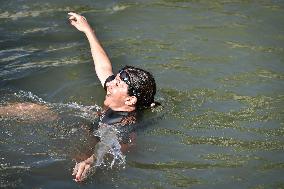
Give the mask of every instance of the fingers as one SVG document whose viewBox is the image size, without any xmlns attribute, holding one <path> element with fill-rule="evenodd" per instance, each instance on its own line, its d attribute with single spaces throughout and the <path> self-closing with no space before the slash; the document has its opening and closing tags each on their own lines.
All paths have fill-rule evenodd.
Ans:
<svg viewBox="0 0 284 189">
<path fill-rule="evenodd" d="M 85 168 L 86 164 L 84 163 L 80 163 L 78 170 L 75 177 L 75 181 L 81 181 L 81 176 Z"/>
<path fill-rule="evenodd" d="M 73 179 L 77 182 L 80 182 L 86 179 L 88 175 L 94 167 L 93 166 L 94 161 L 94 157 L 93 155 L 87 159 L 86 160 L 79 163 L 76 163 L 75 167 L 74 167 L 72 175 L 75 175 L 75 179 Z"/>
<path fill-rule="evenodd" d="M 73 20 L 74 21 L 77 21 L 79 17 L 79 15 L 75 13 L 74 13 L 71 12 L 67 14 L 70 15 L 69 20 L 72 25 Z"/>
<path fill-rule="evenodd" d="M 80 163 L 78 164 L 79 166 L 76 165 L 74 169 L 73 175 L 77 174 L 76 175 L 74 180 L 77 182 L 80 182 L 86 179 L 88 175 L 88 174 L 90 171 L 91 165 L 84 163 Z"/>
<path fill-rule="evenodd" d="M 79 17 L 80 15 L 76 13 L 72 12 L 69 12 L 68 15 L 76 17 Z"/>
<path fill-rule="evenodd" d="M 77 20 L 77 19 L 76 15 L 75 17 L 76 13 L 69 13 L 67 14 L 71 16 L 67 19 L 69 19 L 69 23 L 74 26 Z"/>
<path fill-rule="evenodd" d="M 75 20 L 76 21 L 82 19 L 86 20 L 87 19 L 83 16 L 73 12 L 69 12 L 68 15 L 70 15 L 69 19 L 71 20 Z"/>
<path fill-rule="evenodd" d="M 76 17 L 75 16 L 71 16 L 70 15 L 69 20 L 76 20 Z"/>
<path fill-rule="evenodd" d="M 79 164 L 77 162 L 74 168 L 73 167 L 73 171 L 72 175 L 76 175 L 78 171 Z"/>
<path fill-rule="evenodd" d="M 91 166 L 90 165 L 86 165 L 84 170 L 81 174 L 81 179 L 80 177 L 81 180 L 79 181 L 82 181 L 86 179 L 88 175 L 89 171 L 90 173 L 90 168 Z"/>
<path fill-rule="evenodd" d="M 69 20 L 70 24 L 72 25 L 80 31 L 81 31 L 85 33 L 90 31 L 91 32 L 93 31 L 86 18 L 85 17 L 73 12 L 69 12 L 68 15 L 70 15 Z"/>
</svg>

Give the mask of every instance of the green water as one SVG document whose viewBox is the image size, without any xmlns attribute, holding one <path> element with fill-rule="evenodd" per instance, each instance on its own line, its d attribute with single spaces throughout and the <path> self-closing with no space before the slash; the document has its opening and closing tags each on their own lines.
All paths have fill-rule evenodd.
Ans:
<svg viewBox="0 0 284 189">
<path fill-rule="evenodd" d="M 150 1 L 146 0 L 118 1 L 113 0 L 49 1 L 28 1 L 2 0 L 0 7 L 0 105 L 12 102 L 46 102 L 64 117 L 65 121 L 40 124 L 23 123 L 16 120 L 1 119 L 0 138 L 0 188 L 247 188 L 251 189 L 274 188 L 284 188 L 284 64 L 284 1 L 261 0 L 257 1 L 243 0 L 162 0 Z M 93 120 L 85 115 L 86 107 L 101 106 L 105 94 L 95 74 L 88 44 L 83 34 L 77 31 L 67 23 L 67 15 L 68 11 L 75 11 L 84 15 L 95 29 L 98 36 L 111 59 L 115 72 L 123 65 L 134 65 L 151 71 L 156 79 L 158 90 L 156 98 L 163 106 L 153 110 L 146 111 L 142 122 L 146 128 L 138 132 L 137 143 L 126 156 L 126 167 L 102 168 L 84 184 L 78 184 L 72 180 L 72 168 L 75 164 L 72 157 L 81 152 L 92 150 L 91 139 L 79 125 Z M 72 103 L 78 103 L 80 111 L 76 109 Z"/>
</svg>

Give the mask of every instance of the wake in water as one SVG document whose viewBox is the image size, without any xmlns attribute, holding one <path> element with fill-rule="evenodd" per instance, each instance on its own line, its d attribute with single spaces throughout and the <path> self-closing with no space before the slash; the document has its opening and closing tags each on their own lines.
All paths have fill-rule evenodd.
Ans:
<svg viewBox="0 0 284 189">
<path fill-rule="evenodd" d="M 94 122 L 96 118 L 98 118 L 97 112 L 98 112 L 102 109 L 98 105 L 94 105 L 90 106 L 81 105 L 75 102 L 67 103 L 68 104 L 60 103 L 50 103 L 45 101 L 41 98 L 35 95 L 30 92 L 20 91 L 15 93 L 11 93 L 11 91 L 7 93 L 0 91 L 2 97 L 0 103 L 0 119 L 11 119 L 18 120 L 24 122 L 40 122 L 53 121 L 59 119 L 59 116 L 63 117 L 68 115 L 69 116 L 78 117 L 90 122 Z"/>
<path fill-rule="evenodd" d="M 30 123 L 33 121 L 39 123 L 52 121 L 60 119 L 65 121 L 60 122 L 61 123 L 55 127 L 66 129 L 73 133 L 69 136 L 65 135 L 59 139 L 68 140 L 68 137 L 76 142 L 72 144 L 75 145 L 79 144 L 78 148 L 82 147 L 81 142 L 76 139 L 83 136 L 75 136 L 81 134 L 78 130 L 81 125 L 77 122 L 74 123 L 72 118 L 76 117 L 81 119 L 88 123 L 94 122 L 98 122 L 98 111 L 102 110 L 98 105 L 88 106 L 81 105 L 74 102 L 65 104 L 63 103 L 51 103 L 47 102 L 30 92 L 21 91 L 14 93 L 6 93 L 1 90 L 0 93 L 5 93 L 5 95 L 1 96 L 0 107 L 0 119 L 2 120 L 6 119 L 7 123 L 15 120 L 19 123 Z M 93 173 L 97 167 L 103 166 L 111 169 L 114 165 L 123 166 L 125 165 L 125 156 L 122 154 L 116 128 L 110 125 L 98 123 L 99 125 L 98 129 L 93 132 L 94 137 L 98 137 L 101 141 L 95 145 L 93 155 L 97 158 L 87 176 Z M 1 129 L 10 129 L 18 127 L 14 124 L 8 124 Z M 33 136 L 37 141 L 31 141 L 37 143 L 41 143 L 42 137 Z M 59 140 L 57 132 L 53 134 L 49 133 L 50 136 L 56 136 L 55 140 Z M 106 157 L 110 154 L 112 158 L 111 162 L 106 161 Z M 39 130 L 41 127 L 37 124 L 33 129 Z M 71 128 L 68 122 L 68 118 L 72 124 Z M 6 141 L 8 147 L 10 142 Z M 51 148 L 48 144 L 46 148 Z M 41 131 L 45 132 L 45 128 Z M 59 128 L 59 132 L 62 132 L 64 134 Z M 55 123 L 59 124 L 59 122 L 55 122 Z M 57 130 L 51 130 L 55 132 Z M 33 163 L 31 165 L 32 168 Z"/>
</svg>

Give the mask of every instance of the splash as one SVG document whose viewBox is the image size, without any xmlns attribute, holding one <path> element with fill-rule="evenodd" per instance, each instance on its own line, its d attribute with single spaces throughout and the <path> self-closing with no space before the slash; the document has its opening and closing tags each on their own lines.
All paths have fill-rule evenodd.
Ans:
<svg viewBox="0 0 284 189">
<path fill-rule="evenodd" d="M 41 98 L 31 92 L 24 91 L 20 90 L 22 91 L 16 92 L 5 97 L 5 99 L 1 99 L 1 101 L 3 101 L 0 105 L 4 103 L 4 106 L 0 107 L 2 109 L 8 104 L 13 104 L 13 106 L 19 106 L 22 104 L 26 104 L 25 107 L 28 108 L 32 108 L 36 106 L 38 110 L 50 110 L 50 115 L 53 110 L 52 114 L 59 114 L 63 116 L 63 117 L 67 115 L 68 116 L 78 117 L 91 122 L 94 122 L 97 117 L 98 117 L 97 112 L 101 110 L 101 107 L 97 105 L 92 105 L 88 106 L 79 104 L 77 102 L 63 103 L 53 103 L 47 102 Z M 7 110 L 7 105 L 6 108 Z"/>
<path fill-rule="evenodd" d="M 113 12 L 123 11 L 124 10 L 130 6 L 120 5 L 116 5 L 112 7 Z"/>
<path fill-rule="evenodd" d="M 125 161 L 125 156 L 122 154 L 121 149 L 117 135 L 117 131 L 115 127 L 106 124 L 100 123 L 98 129 L 94 131 L 93 135 L 100 138 L 100 142 L 97 143 L 94 150 L 94 154 L 91 156 L 95 159 L 95 163 L 94 161 L 92 167 L 88 168 L 87 172 L 83 173 L 81 177 L 82 180 L 85 180 L 91 176 L 96 172 L 96 168 L 102 166 L 106 168 L 110 168 L 112 169 L 114 165 L 118 165 L 118 167 L 122 166 L 124 169 Z M 79 169 L 80 164 L 76 164 L 74 169 L 73 171 L 73 175 L 77 173 Z M 110 156 L 111 159 L 112 157 L 112 161 L 108 161 Z M 77 181 L 76 178 L 75 181 Z"/>
<path fill-rule="evenodd" d="M 25 107 L 27 108 L 36 106 L 37 107 L 39 106 L 46 107 L 58 114 L 64 116 L 68 115 L 69 116 L 73 116 L 82 118 L 89 121 L 94 121 L 94 118 L 98 118 L 97 112 L 102 109 L 98 105 L 94 105 L 88 106 L 79 104 L 75 102 L 65 103 L 51 103 L 47 102 L 41 98 L 31 92 L 23 91 L 11 93 L 8 98 L 2 99 L 6 102 L 2 103 L 2 108 L 6 106 L 7 109 L 7 104 L 11 104 L 14 106 L 21 106 L 21 104 L 27 104 Z M 117 159 L 122 165 L 124 161 L 124 157 L 120 150 L 120 145 L 118 139 L 116 135 L 118 131 L 113 127 L 109 125 L 100 123 L 99 129 L 95 131 L 94 135 L 100 137 L 101 141 L 97 148 L 97 154 L 98 160 L 96 165 L 100 166 L 103 162 L 103 158 L 104 154 L 109 153 L 114 155 L 114 159 L 112 164 L 112 166 Z"/>
<path fill-rule="evenodd" d="M 95 152 L 96 161 L 95 166 L 100 166 L 104 164 L 104 159 L 106 155 L 107 154 L 111 154 L 113 157 L 112 161 L 110 164 L 110 168 L 112 168 L 115 163 L 116 163 L 123 166 L 125 165 L 125 156 L 122 154 L 121 149 L 117 135 L 117 131 L 118 132 L 116 128 L 110 125 L 100 123 L 99 129 L 94 132 L 94 136 L 100 137 L 100 142 L 96 145 Z"/>
<path fill-rule="evenodd" d="M 123 11 L 131 6 L 129 3 L 129 5 L 123 4 L 116 4 L 118 5 L 114 5 L 113 7 L 107 9 L 107 11 L 111 13 L 112 14 L 118 12 Z"/>
<path fill-rule="evenodd" d="M 22 91 L 17 92 L 19 93 L 14 93 L 15 97 L 18 97 L 20 99 L 28 100 L 39 103 L 46 104 L 48 103 L 41 98 L 36 95 L 32 94 L 32 92 L 28 92 L 24 91 L 20 90 Z"/>
<path fill-rule="evenodd" d="M 4 98 L 1 98 L 0 109 L 0 119 L 2 110 L 4 116 L 8 112 L 10 117 L 7 117 L 7 125 L 13 121 L 10 116 L 16 116 L 16 123 L 12 122 L 13 127 L 4 127 L 9 131 L 14 129 L 19 123 L 37 123 L 37 121 L 46 121 L 49 126 L 45 125 L 41 122 L 32 126 L 28 124 L 28 128 L 32 130 L 34 134 L 32 139 L 27 139 L 27 141 L 34 144 L 40 141 L 49 142 L 51 136 L 52 142 L 56 143 L 63 140 L 68 143 L 69 139 L 74 141 L 74 137 L 78 137 L 83 145 L 88 144 L 88 139 L 81 140 L 84 136 L 77 134 L 82 131 L 80 129 L 80 123 L 87 123 L 94 122 L 99 124 L 99 128 L 94 131 L 93 135 L 100 138 L 100 142 L 90 148 L 94 147 L 94 155 L 96 158 L 94 165 L 87 174 L 86 177 L 88 177 L 95 172 L 96 168 L 103 166 L 103 167 L 111 170 L 114 166 L 120 168 L 125 166 L 125 157 L 122 153 L 117 134 L 117 129 L 110 125 L 99 123 L 97 118 L 99 117 L 97 113 L 101 109 L 98 105 L 87 106 L 79 104 L 75 102 L 65 103 L 50 103 L 39 97 L 31 92 L 21 91 L 16 92 L 11 90 Z M 59 156 L 65 155 L 66 151 L 57 153 L 58 149 L 50 150 L 50 147 L 46 147 L 49 155 L 56 159 Z M 45 164 L 46 160 L 41 159 L 35 163 L 40 165 Z M 50 117 L 54 117 L 56 127 L 53 127 L 53 123 L 50 123 Z M 10 138 L 14 136 L 15 132 L 12 132 Z M 30 149 L 32 154 L 34 149 Z M 22 124 L 21 129 L 25 128 Z M 20 138 L 25 136 L 18 135 Z M 7 141 L 7 145 L 9 145 L 9 141 Z M 29 133 L 27 129 L 24 130 Z M 73 143 L 72 146 L 77 145 Z"/>
</svg>

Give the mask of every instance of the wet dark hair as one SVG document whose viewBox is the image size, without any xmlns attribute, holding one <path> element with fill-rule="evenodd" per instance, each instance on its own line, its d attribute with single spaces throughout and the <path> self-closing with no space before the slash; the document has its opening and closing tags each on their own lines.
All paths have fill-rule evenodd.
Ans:
<svg viewBox="0 0 284 189">
<path fill-rule="evenodd" d="M 136 96 L 137 100 L 136 107 L 138 109 L 143 109 L 148 108 L 154 106 L 159 103 L 155 103 L 154 98 L 154 97 L 156 93 L 156 85 L 155 80 L 152 74 L 151 73 L 140 68 L 138 68 L 131 66 L 126 66 L 121 69 L 127 72 L 130 78 L 131 87 L 130 85 L 128 88 L 128 94 Z M 135 91 L 134 95 L 133 91 Z"/>
</svg>

